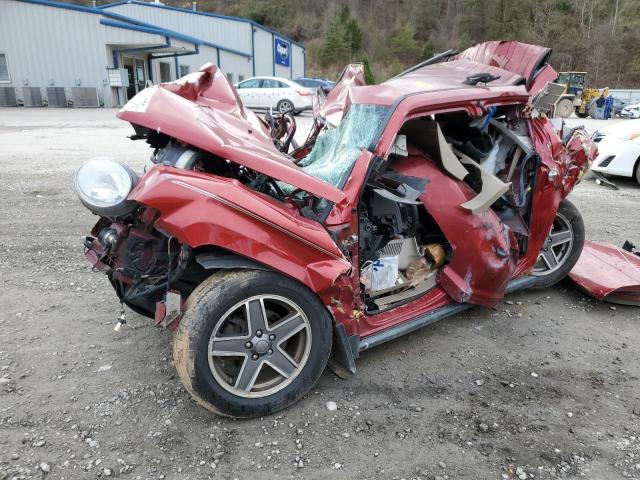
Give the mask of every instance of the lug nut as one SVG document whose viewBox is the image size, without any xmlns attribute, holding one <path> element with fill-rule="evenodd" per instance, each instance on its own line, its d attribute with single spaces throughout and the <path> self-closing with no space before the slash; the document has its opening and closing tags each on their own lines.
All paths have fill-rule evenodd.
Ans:
<svg viewBox="0 0 640 480">
<path fill-rule="evenodd" d="M 271 349 L 269 349 L 268 352 L 269 355 L 273 354 L 273 350 Z"/>
<path fill-rule="evenodd" d="M 246 348 L 248 349 L 252 348 L 252 343 L 250 342 L 246 342 L 245 345 Z"/>
<path fill-rule="evenodd" d="M 253 360 L 257 360 L 259 358 L 258 354 L 253 354 L 252 357 Z"/>
<path fill-rule="evenodd" d="M 261 331 L 263 330 L 258 329 L 256 332 L 256 336 L 261 337 L 263 332 Z"/>
<path fill-rule="evenodd" d="M 275 334 L 271 334 L 270 336 L 269 334 L 269 340 L 273 341 L 273 340 L 277 339 L 276 338 Z"/>
</svg>

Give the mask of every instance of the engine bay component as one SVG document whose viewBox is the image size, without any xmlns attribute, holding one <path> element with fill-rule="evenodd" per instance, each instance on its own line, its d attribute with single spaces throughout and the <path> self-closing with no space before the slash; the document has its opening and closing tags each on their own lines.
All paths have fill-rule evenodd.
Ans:
<svg viewBox="0 0 640 480">
<path fill-rule="evenodd" d="M 102 229 L 99 233 L 97 238 L 101 245 L 103 246 L 105 255 L 108 255 L 114 250 L 119 240 L 117 231 L 115 229 L 107 227 Z"/>
<path fill-rule="evenodd" d="M 408 237 L 410 238 L 395 239 L 388 242 L 381 252 L 381 256 L 385 257 L 392 256 L 397 256 L 399 260 L 398 263 L 398 268 L 402 270 L 406 270 L 410 264 L 421 257 L 421 254 L 415 237 Z"/>
</svg>

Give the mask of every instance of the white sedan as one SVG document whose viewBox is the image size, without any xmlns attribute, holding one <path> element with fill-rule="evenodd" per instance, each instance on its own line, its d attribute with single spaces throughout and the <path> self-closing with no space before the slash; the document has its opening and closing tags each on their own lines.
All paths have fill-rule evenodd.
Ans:
<svg viewBox="0 0 640 480">
<path fill-rule="evenodd" d="M 622 108 L 620 112 L 620 116 L 624 118 L 632 118 L 636 119 L 640 118 L 640 104 L 631 104 L 633 105 L 628 105 Z"/>
<path fill-rule="evenodd" d="M 284 78 L 274 77 L 253 77 L 240 82 L 235 85 L 240 98 L 245 106 L 256 109 L 274 109 L 281 113 L 291 113 L 295 114 L 312 108 L 312 100 L 315 93 L 314 89 L 309 89 L 293 81 Z"/>
<path fill-rule="evenodd" d="M 598 155 L 590 169 L 598 172 L 617 176 L 634 177 L 640 184 L 640 119 L 624 122 L 618 122 L 613 125 L 600 129 L 593 134 L 593 139 L 598 149 Z"/>
</svg>

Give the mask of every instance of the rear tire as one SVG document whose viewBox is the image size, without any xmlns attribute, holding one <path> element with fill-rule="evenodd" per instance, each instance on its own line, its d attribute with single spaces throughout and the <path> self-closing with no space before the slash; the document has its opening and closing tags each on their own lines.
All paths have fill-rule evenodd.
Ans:
<svg viewBox="0 0 640 480">
<path fill-rule="evenodd" d="M 569 200 L 565 199 L 560 202 L 554 223 L 547 239 L 541 250 L 537 261 L 531 274 L 539 278 L 533 288 L 547 288 L 553 286 L 564 278 L 575 265 L 581 254 L 585 238 L 584 222 L 578 210 Z"/>
<path fill-rule="evenodd" d="M 640 158 L 636 161 L 635 170 L 635 178 L 638 184 L 640 184 Z"/>
<path fill-rule="evenodd" d="M 244 270 L 216 273 L 203 282 L 189 297 L 184 308 L 185 313 L 173 337 L 174 363 L 182 383 L 195 400 L 209 410 L 222 415 L 237 417 L 254 417 L 267 415 L 283 409 L 294 403 L 316 383 L 326 366 L 332 346 L 332 322 L 327 310 L 314 293 L 302 285 L 275 272 Z"/>
</svg>

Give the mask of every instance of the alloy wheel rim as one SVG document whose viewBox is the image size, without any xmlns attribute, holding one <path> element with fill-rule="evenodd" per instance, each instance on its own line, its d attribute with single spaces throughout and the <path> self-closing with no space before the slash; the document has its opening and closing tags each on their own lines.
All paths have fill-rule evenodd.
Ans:
<svg viewBox="0 0 640 480">
<path fill-rule="evenodd" d="M 549 234 L 539 254 L 535 265 L 531 273 L 536 276 L 543 276 L 551 274 L 559 270 L 566 262 L 572 250 L 574 234 L 571 224 L 567 218 L 561 213 L 557 213 Z"/>
<path fill-rule="evenodd" d="M 247 398 L 259 398 L 271 395 L 291 384 L 303 369 L 308 359 L 312 341 L 310 323 L 303 311 L 296 303 L 287 298 L 275 295 L 258 295 L 239 302 L 226 311 L 212 332 L 208 347 L 208 359 L 211 372 L 218 384 L 232 394 Z"/>
<path fill-rule="evenodd" d="M 287 113 L 293 109 L 293 105 L 288 101 L 283 101 L 282 103 L 281 101 L 280 107 L 279 109 L 280 113 Z"/>
</svg>

